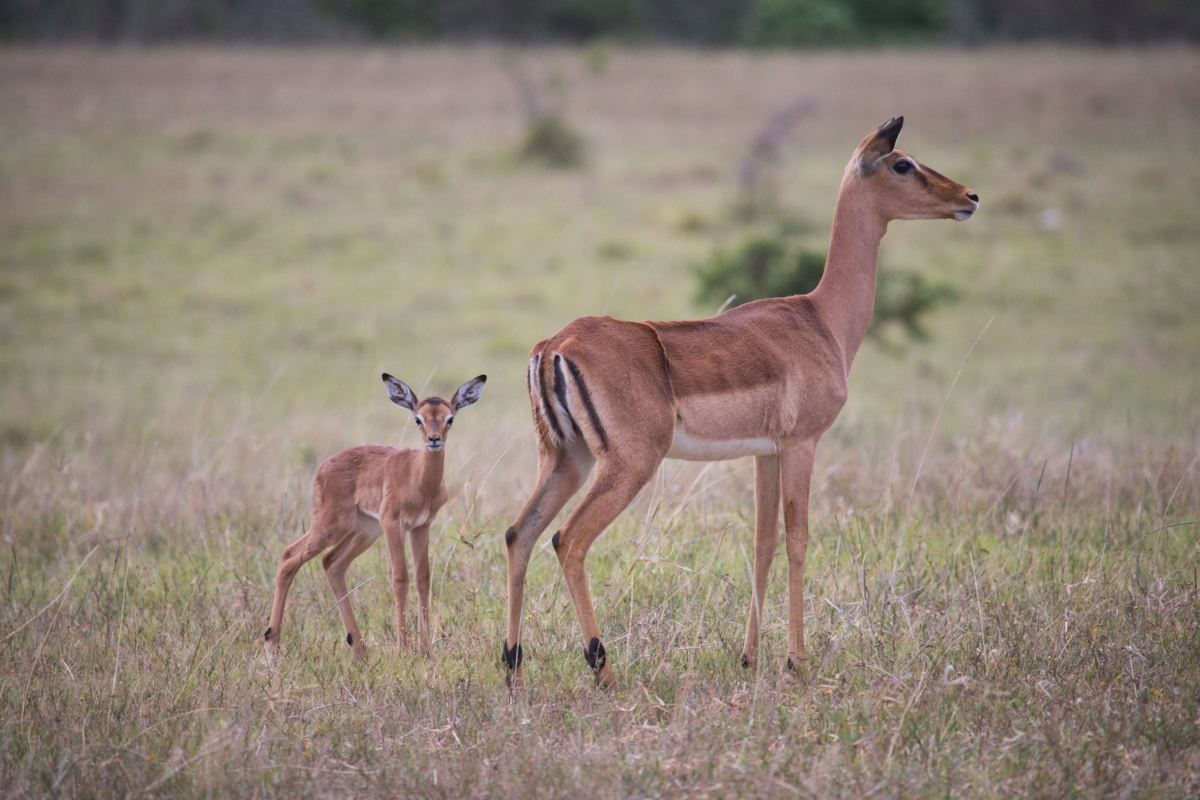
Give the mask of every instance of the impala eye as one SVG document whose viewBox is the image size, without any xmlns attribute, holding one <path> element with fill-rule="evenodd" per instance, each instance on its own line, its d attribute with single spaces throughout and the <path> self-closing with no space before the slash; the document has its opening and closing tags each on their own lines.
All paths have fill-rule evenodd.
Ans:
<svg viewBox="0 0 1200 800">
<path fill-rule="evenodd" d="M 447 427 L 451 425 L 453 422 L 454 418 L 455 417 L 451 416 L 446 418 L 445 423 Z"/>
<path fill-rule="evenodd" d="M 894 163 L 893 170 L 898 174 L 904 175 L 912 168 L 912 164 L 905 160 L 901 160 Z"/>
<path fill-rule="evenodd" d="M 424 423 L 424 421 L 422 417 L 418 415 L 419 416 L 415 416 L 415 422 L 418 426 L 422 426 Z"/>
</svg>

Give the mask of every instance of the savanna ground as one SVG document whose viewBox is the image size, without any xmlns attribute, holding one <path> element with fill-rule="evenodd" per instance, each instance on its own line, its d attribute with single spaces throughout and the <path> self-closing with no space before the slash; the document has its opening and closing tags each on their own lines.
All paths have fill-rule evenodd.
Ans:
<svg viewBox="0 0 1200 800">
<path fill-rule="evenodd" d="M 1200 54 L 1191 50 L 1016 50 L 790 54 L 546 51 L 525 55 L 530 74 L 564 84 L 568 117 L 589 143 L 584 167 L 560 171 L 519 162 L 520 106 L 494 50 L 0 50 L 0 790 L 9 796 L 565 796 L 1195 796 L 1200 790 L 1200 527 Z M 779 203 L 788 226 L 823 247 L 843 166 L 859 138 L 891 115 L 907 116 L 899 146 L 981 194 L 983 208 L 970 223 L 894 222 L 881 261 L 956 285 L 961 300 L 929 317 L 930 341 L 910 344 L 891 331 L 858 355 L 848 405 L 822 445 L 815 474 L 807 578 L 808 683 L 783 677 L 785 557 L 775 559 L 758 669 L 739 667 L 754 519 L 749 460 L 703 466 L 671 462 L 591 551 L 591 582 L 620 688 L 595 690 L 552 552 L 534 556 L 526 612 L 527 689 L 511 697 L 502 684 L 504 531 L 534 483 L 534 446 L 523 384 L 528 347 L 582 313 L 661 319 L 700 316 L 691 265 L 745 230 L 732 217 L 736 161 L 771 112 L 803 97 L 816 103 L 786 148 Z M 318 561 L 303 569 L 289 597 L 283 659 L 269 662 L 261 644 L 280 550 L 307 527 L 310 477 L 323 457 L 360 441 L 415 443 L 412 421 L 387 401 L 378 377 L 384 369 L 441 394 L 481 371 L 491 376 L 482 401 L 463 414 L 447 448 L 451 501 L 434 524 L 433 659 L 395 650 L 387 554 L 378 545 L 349 572 L 370 656 L 352 661 Z"/>
</svg>

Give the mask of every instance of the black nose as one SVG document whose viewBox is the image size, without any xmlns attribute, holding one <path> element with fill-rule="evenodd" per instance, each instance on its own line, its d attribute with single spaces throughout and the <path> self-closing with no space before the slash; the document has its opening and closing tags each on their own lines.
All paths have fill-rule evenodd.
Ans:
<svg viewBox="0 0 1200 800">
<path fill-rule="evenodd" d="M 966 196 L 972 201 L 977 203 L 979 202 L 979 198 L 977 194 L 973 192 L 968 192 Z"/>
</svg>

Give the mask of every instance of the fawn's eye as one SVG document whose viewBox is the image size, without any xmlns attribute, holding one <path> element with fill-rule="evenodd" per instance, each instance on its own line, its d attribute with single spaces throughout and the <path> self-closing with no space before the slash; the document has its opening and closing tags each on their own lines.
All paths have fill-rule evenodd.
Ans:
<svg viewBox="0 0 1200 800">
<path fill-rule="evenodd" d="M 893 170 L 898 174 L 905 174 L 912 168 L 912 164 L 906 160 L 901 160 L 894 163 Z"/>
<path fill-rule="evenodd" d="M 424 423 L 424 421 L 422 417 L 418 415 L 419 416 L 415 416 L 415 422 L 418 426 L 422 426 Z"/>
<path fill-rule="evenodd" d="M 452 424 L 454 420 L 454 416 L 449 416 L 451 417 L 447 417 L 445 421 L 445 425 L 448 427 Z"/>
</svg>

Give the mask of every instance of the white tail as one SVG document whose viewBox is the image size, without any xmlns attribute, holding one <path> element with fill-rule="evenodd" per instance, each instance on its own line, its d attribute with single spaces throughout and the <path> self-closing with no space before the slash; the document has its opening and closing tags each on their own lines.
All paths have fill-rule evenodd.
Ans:
<svg viewBox="0 0 1200 800">
<path fill-rule="evenodd" d="M 278 648 L 287 593 L 299 567 L 330 547 L 322 562 L 346 630 L 346 641 L 356 655 L 365 655 L 365 645 L 352 608 L 345 578 L 346 568 L 384 533 L 391 562 L 393 590 L 396 605 L 399 648 L 408 645 L 405 614 L 409 576 L 405 556 L 405 531 L 409 534 L 416 571 L 418 599 L 418 627 L 422 646 L 428 651 L 430 572 L 428 542 L 430 525 L 448 497 L 443 478 L 445 440 L 457 412 L 479 400 L 487 377 L 482 375 L 462 385 L 451 400 L 433 396 L 420 401 L 406 384 L 385 373 L 382 377 L 391 401 L 412 412 L 424 438 L 424 446 L 416 450 L 369 444 L 344 450 L 323 462 L 314 476 L 312 498 L 312 525 L 307 533 L 285 548 L 278 569 L 271 621 L 264 635 L 269 647 Z"/>
<path fill-rule="evenodd" d="M 536 488 L 506 536 L 508 563 L 508 628 L 502 654 L 513 682 L 521 678 L 521 612 L 527 565 L 537 539 L 597 465 L 597 477 L 590 490 L 552 540 L 582 629 L 585 659 L 603 685 L 613 679 L 589 593 L 584 561 L 593 542 L 647 483 L 665 457 L 708 461 L 754 455 L 756 518 L 753 593 L 741 662 L 748 667 L 755 661 L 761 611 L 768 573 L 778 542 L 778 516 L 782 499 L 789 571 L 788 669 L 804 672 L 803 589 L 810 477 L 817 444 L 845 404 L 850 366 L 871 322 L 879 247 L 889 221 L 897 219 L 968 219 L 978 207 L 978 196 L 894 148 L 903 120 L 897 117 L 876 129 L 861 142 L 847 167 L 837 200 L 826 269 L 819 285 L 810 295 L 759 300 L 702 321 L 630 322 L 604 317 L 579 318 L 531 350 L 529 389 L 539 441 L 539 474 Z"/>
</svg>

